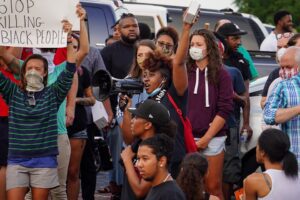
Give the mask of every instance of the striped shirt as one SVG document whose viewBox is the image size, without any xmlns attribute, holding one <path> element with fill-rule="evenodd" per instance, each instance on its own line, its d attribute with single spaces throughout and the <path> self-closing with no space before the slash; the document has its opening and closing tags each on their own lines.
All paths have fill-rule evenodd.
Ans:
<svg viewBox="0 0 300 200">
<path fill-rule="evenodd" d="M 300 105 L 300 73 L 290 79 L 279 82 L 274 88 L 269 97 L 265 105 L 264 112 L 264 119 L 267 124 L 272 125 L 276 124 L 275 120 L 276 112 L 279 108 L 289 108 L 294 107 Z M 298 115 L 284 123 L 280 124 L 281 130 L 287 133 L 290 139 L 291 145 L 290 150 L 296 155 L 299 165 L 300 163 L 300 115 Z"/>
<path fill-rule="evenodd" d="M 50 86 L 44 88 L 42 91 L 34 93 L 34 96 L 37 104 L 34 106 L 29 105 L 28 99 L 29 99 L 28 93 L 22 90 L 8 79 L 4 77 L 2 73 L 0 73 L 0 92 L 8 104 L 10 109 L 9 112 L 9 150 L 8 157 L 9 159 L 16 158 L 31 158 L 58 155 L 57 142 L 57 112 L 60 105 L 65 98 L 71 86 L 73 77 L 75 70 L 75 64 L 67 63 L 67 68 L 60 76 L 56 82 Z"/>
</svg>

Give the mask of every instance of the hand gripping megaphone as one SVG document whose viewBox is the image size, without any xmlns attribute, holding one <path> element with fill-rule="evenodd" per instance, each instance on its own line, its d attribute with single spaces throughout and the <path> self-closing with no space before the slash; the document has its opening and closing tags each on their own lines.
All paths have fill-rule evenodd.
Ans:
<svg viewBox="0 0 300 200">
<path fill-rule="evenodd" d="M 111 76 L 108 71 L 102 70 L 98 70 L 95 74 L 92 79 L 92 87 L 93 93 L 96 99 L 100 101 L 104 101 L 105 100 L 111 95 L 117 94 L 121 93 L 129 95 L 138 94 L 142 93 L 143 91 L 144 86 L 142 82 L 135 79 L 128 78 L 122 79 L 118 79 Z"/>
</svg>

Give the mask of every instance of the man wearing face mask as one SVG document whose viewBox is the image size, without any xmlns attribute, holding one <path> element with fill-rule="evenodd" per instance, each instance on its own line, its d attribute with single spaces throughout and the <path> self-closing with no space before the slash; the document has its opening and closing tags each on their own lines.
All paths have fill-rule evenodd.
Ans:
<svg viewBox="0 0 300 200">
<path fill-rule="evenodd" d="M 274 88 L 268 98 L 264 108 L 264 119 L 266 123 L 270 125 L 278 124 L 282 125 L 279 127 L 289 136 L 291 144 L 290 150 L 296 155 L 298 162 L 298 170 L 300 170 L 300 131 L 299 125 L 300 117 L 300 86 L 300 77 L 299 72 L 291 78 L 284 81 L 279 82 Z M 299 70 L 300 64 L 300 47 L 289 47 L 286 51 L 281 58 L 280 62 L 280 66 L 288 69 L 292 69 Z"/>
<path fill-rule="evenodd" d="M 270 73 L 267 80 L 265 84 L 262 92 L 262 96 L 260 104 L 261 104 L 261 108 L 263 109 L 267 98 L 269 96 L 269 92 L 273 89 L 274 85 L 284 79 L 290 78 L 295 74 L 290 69 L 280 68 L 281 67 L 277 68 Z M 288 47 L 288 42 L 293 35 L 293 33 L 285 33 L 287 37 L 283 37 L 277 40 L 277 48 L 276 57 L 277 63 L 279 63 L 282 56 L 285 52 Z M 271 86 L 272 84 L 272 88 Z"/>
</svg>

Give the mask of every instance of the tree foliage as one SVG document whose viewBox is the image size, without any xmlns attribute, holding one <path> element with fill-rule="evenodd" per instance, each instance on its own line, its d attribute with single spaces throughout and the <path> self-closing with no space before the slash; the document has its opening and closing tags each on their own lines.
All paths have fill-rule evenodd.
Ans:
<svg viewBox="0 0 300 200">
<path fill-rule="evenodd" d="M 260 19 L 263 23 L 272 24 L 274 25 L 273 17 L 276 12 L 280 10 L 286 10 L 290 12 L 292 14 L 294 23 L 296 28 L 299 30 L 300 26 L 300 0 L 234 0 L 235 5 L 239 8 L 239 12 L 242 12 L 252 14 L 260 18 Z"/>
</svg>

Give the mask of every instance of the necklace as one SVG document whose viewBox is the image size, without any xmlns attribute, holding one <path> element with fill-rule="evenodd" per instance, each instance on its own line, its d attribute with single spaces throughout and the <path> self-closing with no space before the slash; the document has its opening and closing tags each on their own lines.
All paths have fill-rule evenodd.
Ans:
<svg viewBox="0 0 300 200">
<path fill-rule="evenodd" d="M 168 174 L 164 180 L 163 179 L 163 183 L 167 181 L 171 175 L 169 172 Z"/>
</svg>

